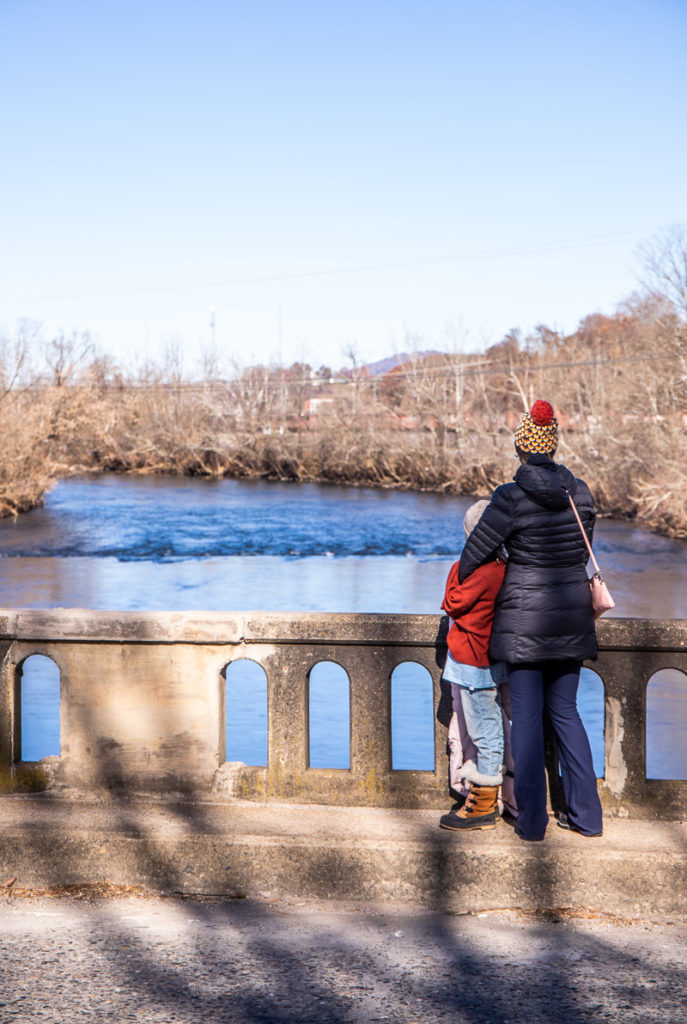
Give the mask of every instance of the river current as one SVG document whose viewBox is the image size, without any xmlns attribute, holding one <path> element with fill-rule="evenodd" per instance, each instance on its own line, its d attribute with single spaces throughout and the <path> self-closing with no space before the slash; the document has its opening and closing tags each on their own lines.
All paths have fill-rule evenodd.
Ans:
<svg viewBox="0 0 687 1024">
<path fill-rule="evenodd" d="M 98 476 L 63 480 L 46 496 L 45 506 L 15 520 L 0 521 L 0 605 L 9 608 L 73 607 L 124 610 L 331 611 L 344 612 L 439 613 L 446 573 L 463 546 L 462 519 L 471 499 L 454 496 L 331 486 L 179 478 Z M 649 534 L 621 521 L 599 520 L 594 548 L 617 604 L 614 615 L 687 619 L 687 545 Z M 397 712 L 395 767 L 427 767 L 431 740 L 431 709 L 412 675 L 397 682 L 399 693 L 405 692 L 406 710 Z M 47 695 L 43 659 L 31 659 L 36 664 L 26 670 L 24 687 L 37 693 L 23 725 L 23 755 L 26 759 L 58 752 L 59 738 Z M 663 680 L 662 699 L 649 736 L 650 774 L 681 778 L 662 760 L 667 731 L 676 729 L 675 707 L 680 707 L 679 722 L 687 721 L 683 675 L 670 672 Z M 345 767 L 347 739 L 332 753 L 345 702 L 333 684 L 321 683 L 322 724 L 311 753 L 311 762 Z M 603 709 L 594 674 L 587 669 L 580 704 L 599 766 Z M 227 752 L 229 759 L 253 759 L 249 747 Z"/>
</svg>

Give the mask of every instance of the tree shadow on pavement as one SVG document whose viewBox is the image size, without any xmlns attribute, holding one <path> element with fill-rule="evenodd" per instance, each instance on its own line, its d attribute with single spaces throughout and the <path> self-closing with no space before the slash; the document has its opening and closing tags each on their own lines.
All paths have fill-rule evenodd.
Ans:
<svg viewBox="0 0 687 1024">
<path fill-rule="evenodd" d="M 685 926 L 666 944 L 665 929 L 658 929 L 659 943 L 651 935 L 656 926 L 542 914 L 495 913 L 478 916 L 460 916 L 405 907 L 264 904 L 245 901 L 212 903 L 155 901 L 147 898 L 69 910 L 67 928 L 59 914 L 40 923 L 40 933 L 20 935 L 4 917 L 3 974 L 22 964 L 24 968 L 5 982 L 0 1000 L 0 1019 L 26 1022 L 65 1020 L 78 1024 L 86 1020 L 239 1024 L 366 1024 L 371 1021 L 404 1024 L 450 1020 L 459 1024 L 523 1024 L 612 1021 L 674 1024 L 684 1018 L 687 970 L 680 958 Z"/>
</svg>

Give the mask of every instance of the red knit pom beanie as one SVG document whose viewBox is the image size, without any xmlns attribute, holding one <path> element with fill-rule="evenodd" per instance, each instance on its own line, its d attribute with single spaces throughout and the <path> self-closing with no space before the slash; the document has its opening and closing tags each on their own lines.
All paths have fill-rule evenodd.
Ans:
<svg viewBox="0 0 687 1024">
<path fill-rule="evenodd" d="M 550 456 L 554 454 L 558 446 L 558 424 L 553 408 L 549 402 L 542 400 L 536 400 L 530 410 L 523 415 L 521 422 L 515 433 L 515 447 L 526 454 L 534 453 L 543 454 Z"/>
</svg>

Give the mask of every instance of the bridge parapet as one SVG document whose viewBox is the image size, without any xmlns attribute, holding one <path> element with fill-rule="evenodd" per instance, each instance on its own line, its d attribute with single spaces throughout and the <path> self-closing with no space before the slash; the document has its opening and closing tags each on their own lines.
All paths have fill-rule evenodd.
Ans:
<svg viewBox="0 0 687 1024">
<path fill-rule="evenodd" d="M 391 754 L 391 675 L 400 664 L 413 661 L 427 669 L 433 679 L 435 707 L 440 706 L 445 620 L 429 615 L 242 613 L 126 613 L 58 609 L 47 611 L 0 612 L 0 787 L 4 792 L 56 787 L 92 791 L 119 789 L 276 802 L 392 807 L 439 808 L 447 804 L 446 730 L 434 722 L 434 771 L 393 770 Z M 598 783 L 606 811 L 620 816 L 674 820 L 687 819 L 687 781 L 646 779 L 646 687 L 654 673 L 667 668 L 687 673 L 687 620 L 614 619 L 599 622 L 599 659 L 592 665 L 603 681 L 605 693 L 605 778 Z M 225 678 L 228 665 L 246 657 L 259 663 L 266 672 L 268 709 L 268 764 L 261 768 L 225 762 Z M 308 683 L 310 670 L 322 660 L 341 664 L 350 681 L 350 769 L 325 769 L 308 767 Z M 21 671 L 26 658 L 36 653 L 53 659 L 60 671 L 60 756 L 36 762 L 21 761 Z"/>
</svg>

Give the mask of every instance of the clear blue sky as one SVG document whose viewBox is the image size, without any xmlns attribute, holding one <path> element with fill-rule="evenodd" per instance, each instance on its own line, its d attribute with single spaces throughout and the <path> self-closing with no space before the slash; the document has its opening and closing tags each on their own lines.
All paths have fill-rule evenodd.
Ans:
<svg viewBox="0 0 687 1024">
<path fill-rule="evenodd" d="M 687 3 L 683 0 L 578 0 L 574 3 L 374 0 L 195 1 L 0 0 L 1 161 L 0 329 L 11 332 L 20 317 L 42 322 L 46 337 L 59 328 L 90 330 L 104 349 L 126 363 L 179 342 L 191 356 L 211 341 L 210 307 L 215 307 L 215 344 L 224 356 L 244 362 L 301 359 L 340 366 L 348 345 L 370 360 L 406 347 L 480 349 L 516 326 L 526 330 L 541 321 L 568 331 L 588 312 L 610 312 L 636 285 L 636 244 L 671 223 L 687 223 Z"/>
</svg>

